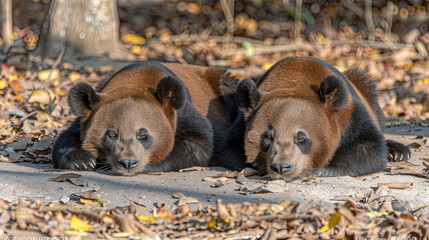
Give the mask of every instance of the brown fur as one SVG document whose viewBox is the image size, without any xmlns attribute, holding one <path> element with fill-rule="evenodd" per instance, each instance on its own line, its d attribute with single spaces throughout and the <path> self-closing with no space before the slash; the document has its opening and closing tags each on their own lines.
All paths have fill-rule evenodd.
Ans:
<svg viewBox="0 0 429 240">
<path fill-rule="evenodd" d="M 225 133 L 229 125 L 229 121 L 225 116 L 227 115 L 222 96 L 228 93 L 219 93 L 219 80 L 224 76 L 228 76 L 227 71 L 213 67 L 206 67 L 190 65 L 184 65 L 173 63 L 161 63 L 179 77 L 185 84 L 188 88 L 193 105 L 200 113 L 211 121 L 216 132 L 222 135 Z M 125 70 L 111 79 L 108 84 L 101 92 L 102 96 L 100 106 L 113 100 L 130 96 L 156 101 L 153 95 L 159 81 L 167 75 L 157 69 L 144 67 Z M 118 87 L 125 90 L 117 92 Z M 237 86 L 231 86 L 230 89 L 233 89 Z M 148 91 L 140 91 L 145 88 Z"/>
</svg>

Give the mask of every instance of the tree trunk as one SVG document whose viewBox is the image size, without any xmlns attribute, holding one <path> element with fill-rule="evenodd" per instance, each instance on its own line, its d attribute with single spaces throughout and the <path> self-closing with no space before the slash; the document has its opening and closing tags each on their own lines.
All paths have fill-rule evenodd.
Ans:
<svg viewBox="0 0 429 240">
<path fill-rule="evenodd" d="M 13 27 L 12 20 L 12 0 L 0 0 L 0 30 L 1 28 L 0 34 L 6 46 L 10 46 L 13 45 L 13 41 L 12 36 L 13 32 L 12 25 Z"/>
<path fill-rule="evenodd" d="M 51 0 L 49 11 L 43 24 L 38 44 L 33 54 L 47 57 L 56 58 L 64 52 L 64 58 L 69 59 L 87 56 L 106 56 L 112 59 L 128 59 L 132 55 L 124 50 L 119 40 L 119 21 L 117 13 L 117 0 Z"/>
</svg>

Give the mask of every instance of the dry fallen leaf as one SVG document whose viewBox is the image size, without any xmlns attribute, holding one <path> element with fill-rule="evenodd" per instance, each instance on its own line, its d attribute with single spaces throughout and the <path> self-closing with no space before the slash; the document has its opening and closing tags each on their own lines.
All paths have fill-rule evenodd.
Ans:
<svg viewBox="0 0 429 240">
<path fill-rule="evenodd" d="M 179 172 L 183 172 L 196 171 L 206 171 L 210 169 L 208 167 L 204 167 L 194 166 L 196 167 L 191 167 L 183 169 L 180 169 Z"/>
<path fill-rule="evenodd" d="M 202 180 L 209 182 L 213 182 L 220 181 L 224 182 L 227 181 L 227 177 L 206 177 Z"/>
<path fill-rule="evenodd" d="M 86 192 L 75 193 L 71 195 L 81 198 L 93 200 L 98 200 L 99 198 L 99 197 L 96 192 L 97 191 L 84 191 Z"/>
<path fill-rule="evenodd" d="M 182 197 L 183 198 L 180 198 L 178 203 L 179 207 L 181 205 L 189 204 L 198 203 L 198 199 L 191 197 Z"/>
<path fill-rule="evenodd" d="M 72 173 L 68 173 L 64 174 L 54 178 L 51 178 L 50 180 L 58 182 L 63 182 L 67 181 L 72 178 L 79 178 L 83 175 Z"/>
<path fill-rule="evenodd" d="M 388 188 L 395 189 L 405 189 L 411 186 L 413 186 L 413 183 L 409 182 L 405 182 L 403 183 L 378 183 L 377 186 L 379 187 L 383 186 L 387 186 Z"/>
<path fill-rule="evenodd" d="M 428 139 L 425 139 L 421 141 L 417 143 L 417 142 L 412 143 L 407 146 L 410 148 L 416 148 L 416 149 L 421 147 L 422 146 L 426 144 L 427 140 Z"/>
<path fill-rule="evenodd" d="M 405 175 L 410 175 L 423 178 L 429 179 L 429 176 L 427 175 L 421 174 L 414 171 L 408 168 L 395 168 L 390 170 L 390 174 Z"/>
</svg>

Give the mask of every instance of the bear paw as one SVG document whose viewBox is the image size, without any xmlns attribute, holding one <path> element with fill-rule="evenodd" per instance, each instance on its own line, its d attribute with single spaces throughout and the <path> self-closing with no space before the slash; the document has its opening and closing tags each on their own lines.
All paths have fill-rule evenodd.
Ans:
<svg viewBox="0 0 429 240">
<path fill-rule="evenodd" d="M 388 161 L 392 162 L 407 161 L 409 160 L 411 153 L 408 147 L 401 143 L 391 140 L 387 140 L 388 151 L 389 151 L 388 157 Z"/>
<path fill-rule="evenodd" d="M 86 171 L 92 171 L 96 169 L 96 159 L 88 152 L 82 149 L 75 149 L 64 155 L 58 168 Z"/>
</svg>

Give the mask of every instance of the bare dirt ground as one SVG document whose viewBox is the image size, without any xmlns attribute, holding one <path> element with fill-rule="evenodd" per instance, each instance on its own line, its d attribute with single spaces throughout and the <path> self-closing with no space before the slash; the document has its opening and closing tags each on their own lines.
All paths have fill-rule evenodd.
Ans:
<svg viewBox="0 0 429 240">
<path fill-rule="evenodd" d="M 146 206 L 150 209 L 164 203 L 168 206 L 178 205 L 178 199 L 172 197 L 179 192 L 188 197 L 193 197 L 205 205 L 215 206 L 215 200 L 221 198 L 226 203 L 241 203 L 245 202 L 258 203 L 264 202 L 273 203 L 278 203 L 288 199 L 294 202 L 306 200 L 320 200 L 329 201 L 340 196 L 346 196 L 358 199 L 362 198 L 373 190 L 377 190 L 377 184 L 384 183 L 412 183 L 412 186 L 405 189 L 390 189 L 382 195 L 388 195 L 409 203 L 410 210 L 429 203 L 429 180 L 425 178 L 409 175 L 399 175 L 383 172 L 355 178 L 347 176 L 334 178 L 315 178 L 294 181 L 287 183 L 285 192 L 273 193 L 257 193 L 249 195 L 240 194 L 237 190 L 241 185 L 234 179 L 228 179 L 223 186 L 217 188 L 211 187 L 214 182 L 202 181 L 206 177 L 215 176 L 225 169 L 219 168 L 213 168 L 209 170 L 204 170 L 184 172 L 171 172 L 160 175 L 140 175 L 131 177 L 111 176 L 101 174 L 94 172 L 78 172 L 87 183 L 84 187 L 74 185 L 68 182 L 55 182 L 49 180 L 66 172 L 41 172 L 40 170 L 54 169 L 52 164 L 13 163 L 0 163 L 0 198 L 9 201 L 13 202 L 23 198 L 30 198 L 44 202 L 57 201 L 63 196 L 95 189 L 110 207 L 124 206 L 128 205 L 133 201 Z M 386 138 L 409 144 L 417 142 L 416 136 L 420 135 L 427 139 L 429 135 L 429 128 L 415 126 L 387 128 Z M 399 167 L 411 168 L 415 173 L 423 173 L 425 167 L 422 163 L 424 159 L 429 157 L 429 146 L 423 144 L 418 150 L 412 149 L 412 155 L 409 163 L 392 163 L 388 165 L 392 169 Z M 247 183 L 250 189 L 263 184 L 252 181 Z"/>
</svg>

